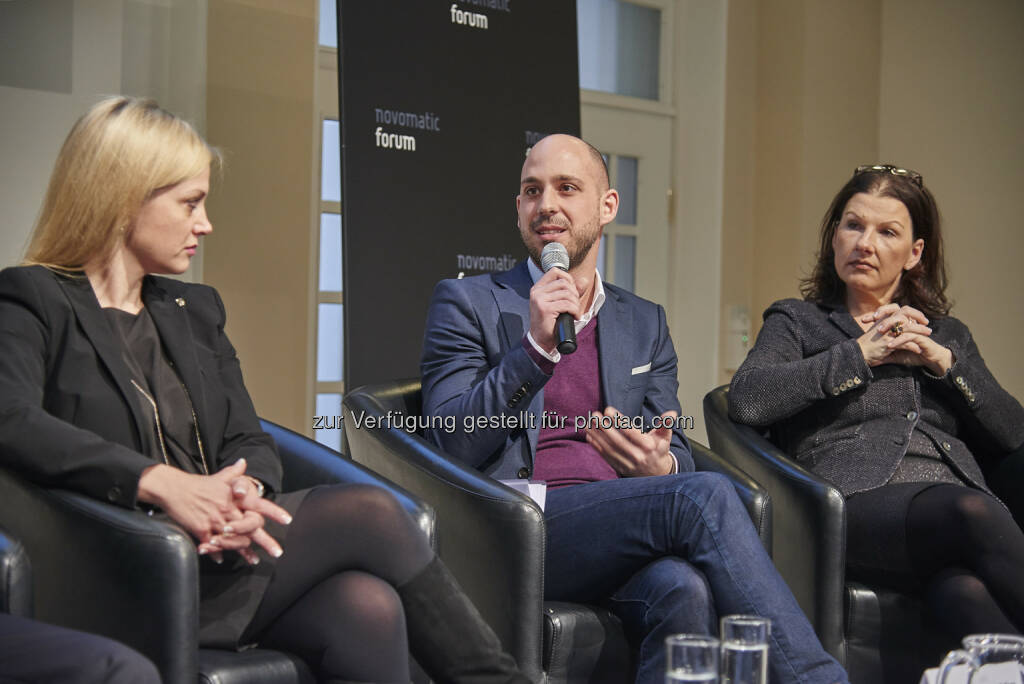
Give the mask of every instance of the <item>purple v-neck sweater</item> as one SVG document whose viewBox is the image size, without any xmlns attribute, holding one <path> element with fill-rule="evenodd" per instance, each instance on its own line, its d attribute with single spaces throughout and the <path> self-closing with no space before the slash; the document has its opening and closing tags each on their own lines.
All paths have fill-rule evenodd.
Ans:
<svg viewBox="0 0 1024 684">
<path fill-rule="evenodd" d="M 577 350 L 571 355 L 562 355 L 558 363 L 552 363 L 537 353 L 527 341 L 525 346 L 544 371 L 553 368 L 552 378 L 544 385 L 544 405 L 534 466 L 533 479 L 546 481 L 549 489 L 593 481 L 615 479 L 619 475 L 585 439 L 585 428 L 577 429 L 577 416 L 583 423 L 593 411 L 603 411 L 597 342 L 596 317 L 577 333 Z"/>
</svg>

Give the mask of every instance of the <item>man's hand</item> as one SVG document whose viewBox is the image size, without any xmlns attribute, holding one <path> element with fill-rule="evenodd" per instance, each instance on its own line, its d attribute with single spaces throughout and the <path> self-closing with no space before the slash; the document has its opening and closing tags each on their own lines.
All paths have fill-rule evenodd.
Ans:
<svg viewBox="0 0 1024 684">
<path fill-rule="evenodd" d="M 554 351 L 557 343 L 554 334 L 554 330 L 558 315 L 564 313 L 570 313 L 574 319 L 580 319 L 580 298 L 573 277 L 560 269 L 552 268 L 530 289 L 530 333 L 534 341 L 543 349 L 550 353 Z"/>
<path fill-rule="evenodd" d="M 607 428 L 588 426 L 586 433 L 587 442 L 622 476 L 628 477 L 670 474 L 674 470 L 675 461 L 670 452 L 672 433 L 671 425 L 678 414 L 672 410 L 661 415 L 663 426 L 647 432 L 629 426 L 629 419 L 613 407 L 607 407 L 603 414 L 595 412 L 590 415 L 596 422 L 605 417 L 605 423 L 612 422 L 612 426 Z M 621 427 L 616 426 L 616 419 Z"/>
</svg>

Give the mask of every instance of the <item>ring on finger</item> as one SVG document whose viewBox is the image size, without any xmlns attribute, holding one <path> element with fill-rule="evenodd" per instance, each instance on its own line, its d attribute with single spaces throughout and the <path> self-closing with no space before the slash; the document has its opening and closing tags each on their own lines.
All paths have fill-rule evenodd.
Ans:
<svg viewBox="0 0 1024 684">
<path fill-rule="evenodd" d="M 890 336 L 897 337 L 903 333 L 904 329 L 904 325 L 902 321 L 896 321 L 890 329 Z"/>
</svg>

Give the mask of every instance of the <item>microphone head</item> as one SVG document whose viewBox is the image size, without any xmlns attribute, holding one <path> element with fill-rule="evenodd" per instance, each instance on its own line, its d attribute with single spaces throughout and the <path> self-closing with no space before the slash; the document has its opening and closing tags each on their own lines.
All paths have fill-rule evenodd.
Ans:
<svg viewBox="0 0 1024 684">
<path fill-rule="evenodd" d="M 556 242 L 549 242 L 543 249 L 541 255 L 541 268 L 544 273 L 548 272 L 551 268 L 555 267 L 568 272 L 570 263 L 568 254 L 564 245 Z"/>
</svg>

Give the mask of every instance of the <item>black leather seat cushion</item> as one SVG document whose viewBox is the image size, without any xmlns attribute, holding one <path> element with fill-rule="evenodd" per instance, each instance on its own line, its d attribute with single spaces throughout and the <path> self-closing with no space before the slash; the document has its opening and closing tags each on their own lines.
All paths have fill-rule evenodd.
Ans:
<svg viewBox="0 0 1024 684">
<path fill-rule="evenodd" d="M 315 684 L 316 680 L 304 662 L 290 654 L 262 649 L 252 649 L 238 653 L 223 650 L 201 649 L 199 653 L 199 683 L 204 684 L 279 684 L 286 681 L 298 684 Z"/>
<path fill-rule="evenodd" d="M 581 604 L 547 601 L 544 605 L 544 669 L 550 681 L 583 682 L 617 684 L 632 681 L 634 657 L 629 647 L 620 621 L 612 614 L 602 608 Z"/>
</svg>

